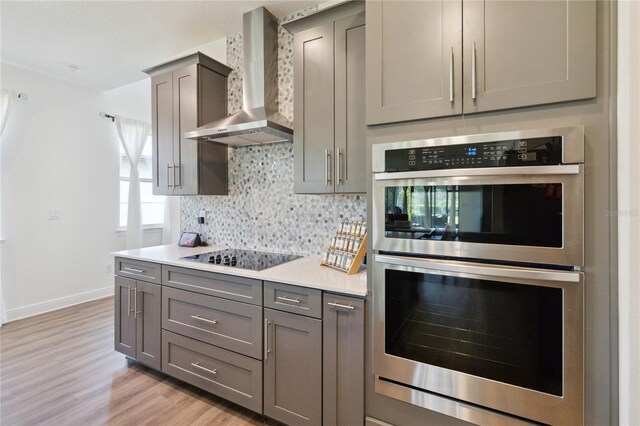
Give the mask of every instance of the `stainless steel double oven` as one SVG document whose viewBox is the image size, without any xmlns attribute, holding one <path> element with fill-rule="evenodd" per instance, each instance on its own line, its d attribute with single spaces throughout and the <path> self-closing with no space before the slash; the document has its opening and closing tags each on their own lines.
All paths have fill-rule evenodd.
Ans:
<svg viewBox="0 0 640 426">
<path fill-rule="evenodd" d="M 481 413 L 550 424 L 581 424 L 583 420 L 583 313 L 584 177 L 584 129 L 580 127 L 562 128 L 464 136 L 382 144 L 373 146 L 373 247 L 374 251 L 373 314 L 374 371 L 377 392 L 478 423 L 491 421 Z"/>
</svg>

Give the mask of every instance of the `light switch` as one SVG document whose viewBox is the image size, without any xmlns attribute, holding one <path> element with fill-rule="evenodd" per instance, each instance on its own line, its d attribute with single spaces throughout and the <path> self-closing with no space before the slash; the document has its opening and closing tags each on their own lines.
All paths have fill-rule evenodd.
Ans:
<svg viewBox="0 0 640 426">
<path fill-rule="evenodd" d="M 48 220 L 60 220 L 61 218 L 61 210 L 59 209 L 49 209 L 48 212 Z"/>
</svg>

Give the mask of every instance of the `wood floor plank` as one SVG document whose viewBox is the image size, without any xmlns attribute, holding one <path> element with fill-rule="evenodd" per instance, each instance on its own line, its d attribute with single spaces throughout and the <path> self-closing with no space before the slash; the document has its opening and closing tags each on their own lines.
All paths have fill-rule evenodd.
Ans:
<svg viewBox="0 0 640 426">
<path fill-rule="evenodd" d="M 9 323 L 0 328 L 0 422 L 3 426 L 18 425 L 61 425 L 65 426 L 88 425 L 212 425 L 241 426 L 276 425 L 277 423 L 236 405 L 129 360 L 114 350 L 114 311 L 113 298 L 106 298 Z"/>
</svg>

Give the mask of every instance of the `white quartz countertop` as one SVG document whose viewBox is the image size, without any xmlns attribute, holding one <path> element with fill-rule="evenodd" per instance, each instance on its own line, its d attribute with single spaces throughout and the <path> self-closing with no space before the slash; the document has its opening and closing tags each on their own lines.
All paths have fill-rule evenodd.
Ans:
<svg viewBox="0 0 640 426">
<path fill-rule="evenodd" d="M 206 271 L 295 285 L 355 296 L 367 296 L 367 288 L 366 271 L 362 270 L 357 274 L 350 276 L 343 272 L 327 267 L 320 266 L 321 258 L 317 256 L 308 256 L 259 271 L 250 270 L 219 265 L 188 261 L 180 258 L 208 252 L 226 249 L 222 247 L 211 246 L 192 248 L 180 247 L 176 245 L 165 245 L 115 252 L 114 256 Z"/>
</svg>

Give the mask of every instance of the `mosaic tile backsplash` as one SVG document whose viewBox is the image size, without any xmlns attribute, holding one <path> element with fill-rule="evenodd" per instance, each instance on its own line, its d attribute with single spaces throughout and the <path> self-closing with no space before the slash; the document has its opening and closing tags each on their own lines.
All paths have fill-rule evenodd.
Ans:
<svg viewBox="0 0 640 426">
<path fill-rule="evenodd" d="M 267 145 L 235 148 L 229 149 L 229 196 L 197 196 L 181 197 L 180 221 L 182 230 L 201 231 L 196 219 L 200 210 L 205 210 L 207 215 L 204 233 L 208 242 L 219 246 L 307 255 L 323 254 L 342 219 L 366 219 L 366 200 L 364 195 L 305 195 L 293 193 L 293 143 L 280 143 Z M 293 120 L 293 36 L 280 26 L 278 36 L 278 71 L 279 111 L 286 117 Z M 242 33 L 227 37 L 227 62 L 234 70 L 228 77 L 229 113 L 238 112 L 242 107 Z M 316 12 L 315 6 L 282 18 L 281 23 Z"/>
</svg>

